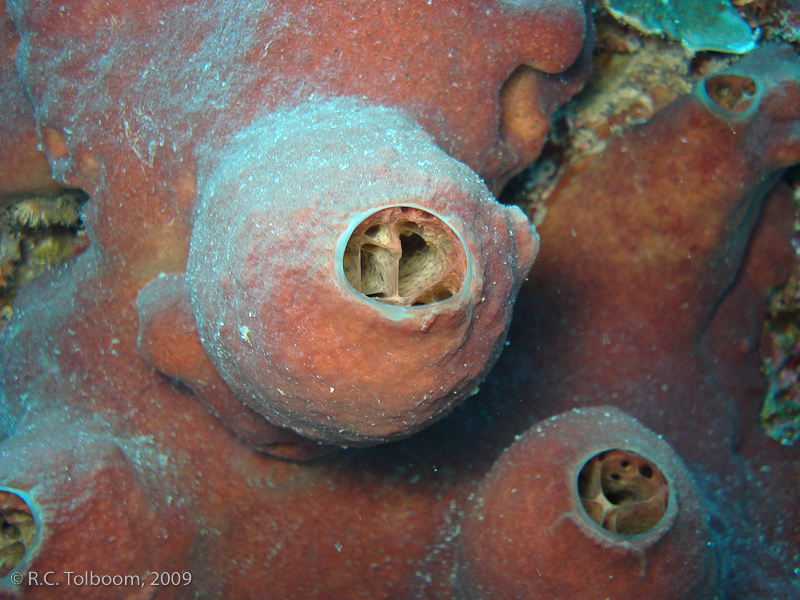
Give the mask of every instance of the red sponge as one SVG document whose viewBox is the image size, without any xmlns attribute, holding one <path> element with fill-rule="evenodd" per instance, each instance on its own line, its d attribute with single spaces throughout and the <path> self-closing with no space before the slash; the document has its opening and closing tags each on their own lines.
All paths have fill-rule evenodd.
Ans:
<svg viewBox="0 0 800 600">
<path fill-rule="evenodd" d="M 704 506 L 687 468 L 667 442 L 623 412 L 609 406 L 568 411 L 536 425 L 508 448 L 485 478 L 466 515 L 460 535 L 458 584 L 465 598 L 563 600 L 581 598 L 655 600 L 715 598 L 718 587 L 718 566 Z"/>
</svg>

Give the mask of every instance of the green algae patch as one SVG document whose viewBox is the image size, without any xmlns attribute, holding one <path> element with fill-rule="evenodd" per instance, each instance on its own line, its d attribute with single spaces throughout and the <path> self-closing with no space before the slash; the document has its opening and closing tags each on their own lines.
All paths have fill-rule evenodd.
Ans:
<svg viewBox="0 0 800 600">
<path fill-rule="evenodd" d="M 800 437 L 800 276 L 794 274 L 786 284 L 772 293 L 768 305 L 768 314 L 765 321 L 760 350 L 762 362 L 762 370 L 767 378 L 768 390 L 759 417 L 762 428 L 768 436 L 784 445 L 794 445 Z"/>
</svg>

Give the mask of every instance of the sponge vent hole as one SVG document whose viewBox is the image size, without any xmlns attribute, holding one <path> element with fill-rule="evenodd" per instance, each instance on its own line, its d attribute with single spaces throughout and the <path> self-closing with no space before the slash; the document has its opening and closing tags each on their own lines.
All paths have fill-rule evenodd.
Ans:
<svg viewBox="0 0 800 600">
<path fill-rule="evenodd" d="M 665 515 L 669 500 L 669 485 L 661 471 L 649 460 L 638 454 L 627 450 L 613 449 L 598 454 L 588 461 L 578 475 L 577 485 L 582 504 L 588 516 L 605 529 L 623 535 L 638 535 L 647 532 L 657 525 Z"/>
<path fill-rule="evenodd" d="M 356 227 L 348 242 L 343 259 L 343 267 L 347 280 L 355 290 L 368 297 L 384 303 L 402 306 L 420 306 L 448 300 L 460 291 L 465 281 L 467 266 L 466 250 L 455 232 L 439 218 L 432 214 L 412 206 L 397 206 L 387 208 L 372 214 Z"/>
<path fill-rule="evenodd" d="M 31 509 L 21 496 L 11 491 L 0 489 L 0 578 L 4 577 L 16 569 L 32 547 L 37 525 Z"/>
</svg>

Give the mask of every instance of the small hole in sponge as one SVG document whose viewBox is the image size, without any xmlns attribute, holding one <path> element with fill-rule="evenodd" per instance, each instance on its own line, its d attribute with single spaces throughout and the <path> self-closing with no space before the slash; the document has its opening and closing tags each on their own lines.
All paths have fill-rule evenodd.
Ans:
<svg viewBox="0 0 800 600">
<path fill-rule="evenodd" d="M 464 284 L 467 270 L 467 257 L 465 248 L 453 230 L 439 218 L 428 212 L 412 206 L 395 206 L 380 210 L 370 215 L 355 228 L 347 244 L 343 258 L 343 267 L 346 278 L 355 290 L 368 297 L 383 303 L 404 306 L 419 306 L 444 301 L 458 293 Z"/>
<path fill-rule="evenodd" d="M 736 113 L 744 113 L 753 103 L 757 90 L 757 84 L 752 78 L 733 74 L 719 74 L 708 77 L 704 84 L 707 95 L 716 105 L 725 110 Z"/>
<path fill-rule="evenodd" d="M 19 495 L 7 490 L 0 490 L 0 579 L 15 570 L 33 544 L 33 540 L 36 532 L 36 525 L 30 508 L 27 504 Z"/>
<path fill-rule="evenodd" d="M 653 463 L 637 453 L 619 449 L 605 451 L 595 456 L 585 464 L 578 476 L 577 485 L 583 507 L 590 518 L 607 530 L 623 535 L 636 535 L 644 533 L 655 527 L 665 515 L 669 500 L 669 486 L 663 474 Z"/>
</svg>

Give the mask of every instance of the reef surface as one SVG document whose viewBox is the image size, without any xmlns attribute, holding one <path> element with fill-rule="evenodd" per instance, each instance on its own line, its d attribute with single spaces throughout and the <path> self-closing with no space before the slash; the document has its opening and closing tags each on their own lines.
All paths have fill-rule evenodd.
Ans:
<svg viewBox="0 0 800 600">
<path fill-rule="evenodd" d="M 81 201 L 87 238 L 69 262 L 20 287 L 0 344 L 2 371 L 0 470 L 0 598 L 591 598 L 785 598 L 800 593 L 800 454 L 765 435 L 758 423 L 767 384 L 759 371 L 759 341 L 768 292 L 794 270 L 792 194 L 782 175 L 800 160 L 800 61 L 791 46 L 763 43 L 735 64 L 715 67 L 644 122 L 615 131 L 592 151 L 564 163 L 532 225 L 520 209 L 495 200 L 510 178 L 536 159 L 548 139 L 552 116 L 588 79 L 595 32 L 584 4 L 551 0 L 324 4 L 299 0 L 259 4 L 222 0 L 87 3 L 10 0 L 3 22 L 0 194 L 4 205 L 29 198 L 14 218 L 32 227 L 53 217 L 30 198 L 59 197 L 65 224 Z"/>
</svg>

